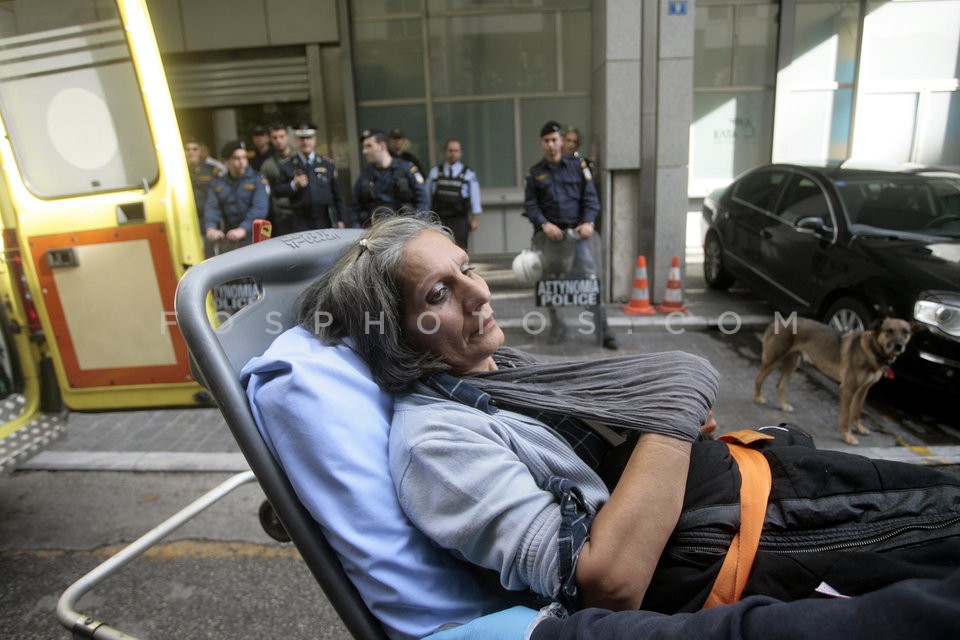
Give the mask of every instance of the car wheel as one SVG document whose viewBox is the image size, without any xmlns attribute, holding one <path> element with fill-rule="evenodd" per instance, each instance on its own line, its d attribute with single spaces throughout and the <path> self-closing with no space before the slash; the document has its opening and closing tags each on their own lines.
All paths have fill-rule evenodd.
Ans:
<svg viewBox="0 0 960 640">
<path fill-rule="evenodd" d="M 706 237 L 704 245 L 704 276 L 707 284 L 710 288 L 718 290 L 726 290 L 733 284 L 734 279 L 725 269 L 723 263 L 722 248 L 718 239 L 715 234 L 711 233 Z"/>
<path fill-rule="evenodd" d="M 853 330 L 863 331 L 873 319 L 873 315 L 865 304 L 852 297 L 843 297 L 831 304 L 824 315 L 824 322 L 834 328 L 842 332 Z"/>
</svg>

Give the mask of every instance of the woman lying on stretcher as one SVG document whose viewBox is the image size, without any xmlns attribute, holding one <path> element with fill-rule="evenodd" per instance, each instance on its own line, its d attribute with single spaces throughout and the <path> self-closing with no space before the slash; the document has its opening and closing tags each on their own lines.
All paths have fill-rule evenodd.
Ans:
<svg viewBox="0 0 960 640">
<path fill-rule="evenodd" d="M 429 538 L 459 558 L 496 573 L 505 589 L 530 591 L 574 609 L 584 606 L 685 612 L 759 592 L 785 601 L 827 593 L 858 595 L 906 578 L 948 576 L 960 563 L 960 482 L 932 469 L 815 449 L 807 436 L 787 427 L 769 427 L 746 435 L 747 447 L 718 441 L 702 433 L 717 392 L 717 373 L 705 359 L 679 352 L 626 356 L 587 362 L 539 363 L 526 354 L 502 347 L 504 335 L 494 319 L 489 290 L 444 228 L 418 217 L 392 216 L 377 221 L 362 240 L 310 287 L 301 298 L 300 322 L 329 344 L 349 340 L 383 388 L 397 395 L 390 435 L 390 469 L 403 510 Z M 763 533 L 755 540 L 761 522 L 741 507 L 741 475 L 745 503 L 758 501 Z M 733 541 L 743 555 L 723 564 Z M 317 313 L 334 321 L 316 324 Z"/>
</svg>

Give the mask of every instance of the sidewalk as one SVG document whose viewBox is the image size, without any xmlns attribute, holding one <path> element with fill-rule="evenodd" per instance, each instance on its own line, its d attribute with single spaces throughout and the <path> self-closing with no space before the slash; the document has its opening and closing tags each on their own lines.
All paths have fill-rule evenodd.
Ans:
<svg viewBox="0 0 960 640">
<path fill-rule="evenodd" d="M 773 318 L 773 309 L 747 291 L 735 288 L 722 294 L 708 289 L 703 281 L 699 256 L 695 248 L 688 251 L 684 280 L 684 303 L 690 313 L 685 316 L 629 316 L 616 304 L 606 306 L 611 329 L 622 347 L 616 353 L 600 349 L 595 336 L 577 328 L 578 308 L 567 309 L 568 340 L 559 345 L 548 344 L 545 336 L 528 329 L 539 326 L 528 314 L 546 312 L 535 305 L 531 287 L 518 288 L 507 255 L 476 263 L 479 272 L 490 282 L 497 321 L 506 332 L 509 345 L 549 358 L 592 359 L 619 354 L 681 350 L 704 356 L 721 374 L 721 388 L 715 412 L 722 431 L 788 422 L 812 433 L 819 447 L 857 453 L 870 457 L 928 464 L 960 464 L 960 440 L 932 443 L 923 438 L 924 426 L 912 429 L 902 419 L 877 410 L 868 402 L 865 422 L 875 433 L 862 437 L 859 448 L 844 444 L 839 437 L 837 385 L 805 366 L 794 375 L 787 394 L 797 411 L 787 414 L 776 406 L 774 386 L 776 374 L 766 381 L 765 394 L 769 403 L 760 406 L 753 401 L 753 383 L 760 357 L 759 333 Z M 70 413 L 66 436 L 19 468 L 54 470 L 169 471 L 240 471 L 248 468 L 218 410 L 206 408 L 133 411 L 109 413 Z"/>
</svg>

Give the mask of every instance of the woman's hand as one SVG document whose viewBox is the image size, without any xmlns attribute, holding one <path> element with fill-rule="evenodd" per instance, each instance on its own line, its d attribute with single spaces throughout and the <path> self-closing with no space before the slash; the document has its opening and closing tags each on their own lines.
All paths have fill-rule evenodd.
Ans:
<svg viewBox="0 0 960 640">
<path fill-rule="evenodd" d="M 704 424 L 700 429 L 703 434 L 710 436 L 714 435 L 717 432 L 718 424 L 715 418 L 713 411 L 710 411 Z"/>
<path fill-rule="evenodd" d="M 608 502 L 601 508 L 591 527 L 590 540 L 583 546 L 576 567 L 576 579 L 582 593 L 585 606 L 599 607 L 615 610 L 639 609 L 663 550 L 678 521 L 682 507 L 690 455 L 691 443 L 660 434 L 644 433 L 640 437 Z"/>
</svg>

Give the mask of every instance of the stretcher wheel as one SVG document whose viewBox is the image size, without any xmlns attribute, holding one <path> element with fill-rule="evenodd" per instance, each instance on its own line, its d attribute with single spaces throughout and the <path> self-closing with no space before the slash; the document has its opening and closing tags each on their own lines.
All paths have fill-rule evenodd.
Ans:
<svg viewBox="0 0 960 640">
<path fill-rule="evenodd" d="M 259 509 L 259 518 L 261 525 L 266 533 L 272 538 L 280 542 L 290 542 L 291 539 L 277 515 L 271 504 L 265 500 L 261 505 Z"/>
</svg>

